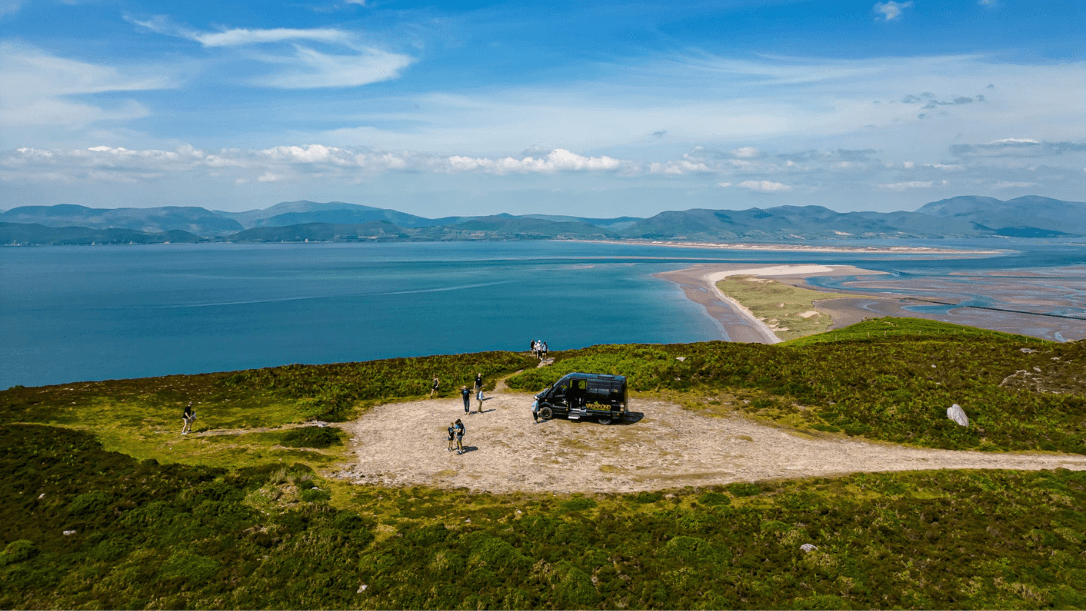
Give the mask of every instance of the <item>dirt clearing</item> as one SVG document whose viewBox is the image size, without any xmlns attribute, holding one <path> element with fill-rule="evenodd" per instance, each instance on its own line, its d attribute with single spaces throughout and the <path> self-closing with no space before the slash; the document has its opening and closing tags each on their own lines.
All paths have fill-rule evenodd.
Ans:
<svg viewBox="0 0 1086 611">
<path fill-rule="evenodd" d="M 340 425 L 353 436 L 348 450 L 355 459 L 333 474 L 353 482 L 401 486 L 422 485 L 496 492 L 630 492 L 775 479 L 835 475 L 858 472 L 940 469 L 1086 469 L 1086 456 L 1042 453 L 991 453 L 918 449 L 837 437 L 810 437 L 738 417 L 722 418 L 701 415 L 664 401 L 631 400 L 631 410 L 644 414 L 636 423 L 601 425 L 593 421 L 551 420 L 533 424 L 530 394 L 499 392 L 485 400 L 483 413 L 464 414 L 461 399 L 426 400 L 377 406 L 358 420 Z M 446 427 L 459 417 L 466 425 L 465 455 L 447 451 Z"/>
</svg>

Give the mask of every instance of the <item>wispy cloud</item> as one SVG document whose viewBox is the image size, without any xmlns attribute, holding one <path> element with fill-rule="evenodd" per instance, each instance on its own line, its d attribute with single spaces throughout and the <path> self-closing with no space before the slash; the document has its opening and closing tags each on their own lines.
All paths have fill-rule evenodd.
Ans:
<svg viewBox="0 0 1086 611">
<path fill-rule="evenodd" d="M 285 28 L 258 29 L 236 28 L 217 31 L 202 31 L 179 24 L 164 16 L 142 19 L 126 16 L 128 21 L 159 34 L 177 37 L 197 42 L 206 48 L 229 48 L 255 46 L 273 46 L 272 50 L 246 54 L 245 58 L 261 61 L 269 65 L 282 67 L 280 71 L 268 75 L 249 78 L 249 84 L 265 87 L 288 89 L 306 89 L 355 87 L 398 78 L 402 70 L 414 63 L 415 59 L 408 55 L 384 50 L 361 42 L 357 34 L 339 28 L 315 28 L 307 29 Z M 320 50 L 300 43 L 316 43 L 330 47 L 333 51 Z M 279 48 L 285 43 L 290 43 L 286 49 Z"/>
<path fill-rule="evenodd" d="M 131 92 L 172 88 L 177 84 L 171 76 L 145 68 L 131 68 L 125 69 L 56 57 L 35 48 L 0 42 L 0 107 L 0 124 L 8 127 L 51 126 L 81 127 L 100 121 L 121 121 L 148 116 L 150 110 L 133 100 L 92 103 L 75 97 L 101 93 Z"/>
<path fill-rule="evenodd" d="M 277 63 L 288 67 L 284 70 L 271 75 L 252 79 L 253 84 L 282 89 L 300 89 L 346 87 L 355 87 L 398 78 L 402 70 L 413 63 L 413 58 L 402 54 L 388 52 L 377 49 L 362 49 L 349 54 L 329 54 L 296 45 L 294 55 L 269 58 L 269 63 Z"/>
<path fill-rule="evenodd" d="M 903 3 L 896 2 L 892 0 L 882 3 L 876 3 L 873 8 L 875 12 L 882 15 L 884 21 L 893 21 L 901 18 L 904 9 L 910 7 L 914 4 L 911 0 Z"/>
<path fill-rule="evenodd" d="M 774 192 L 782 192 L 791 191 L 792 187 L 782 183 L 764 180 L 759 181 L 751 180 L 739 182 L 736 186 L 750 190 L 769 193 Z"/>
<path fill-rule="evenodd" d="M 0 0 L 0 19 L 1 19 L 8 15 L 18 12 L 24 3 L 23 0 Z"/>
<path fill-rule="evenodd" d="M 932 188 L 934 182 L 930 181 L 909 181 L 905 182 L 901 182 L 885 184 L 881 184 L 875 185 L 879 188 L 896 191 L 905 191 L 905 190 L 922 188 L 923 189 Z"/>
</svg>

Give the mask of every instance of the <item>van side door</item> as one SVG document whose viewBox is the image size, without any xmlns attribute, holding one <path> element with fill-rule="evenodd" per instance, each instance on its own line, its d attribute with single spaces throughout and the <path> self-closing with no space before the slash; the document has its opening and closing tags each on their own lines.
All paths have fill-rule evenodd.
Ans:
<svg viewBox="0 0 1086 611">
<path fill-rule="evenodd" d="M 563 379 L 556 382 L 551 392 L 548 397 L 548 402 L 554 405 L 568 406 L 569 385 L 570 379 Z"/>
</svg>

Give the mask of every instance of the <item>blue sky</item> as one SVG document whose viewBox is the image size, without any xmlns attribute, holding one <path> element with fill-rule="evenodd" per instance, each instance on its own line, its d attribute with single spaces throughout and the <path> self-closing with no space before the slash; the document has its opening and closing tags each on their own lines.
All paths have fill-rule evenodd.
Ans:
<svg viewBox="0 0 1086 611">
<path fill-rule="evenodd" d="M 1086 3 L 991 0 L 854 2 L 725 0 L 710 2 L 487 2 L 441 3 L 388 0 L 205 3 L 114 0 L 0 0 L 0 208 L 71 203 L 96 207 L 184 205 L 239 211 L 296 199 L 335 200 L 394 208 L 425 216 L 533 212 L 592 216 L 651 215 L 664 210 L 818 204 L 837 210 L 912 210 L 929 201 L 970 193 L 1007 199 L 1030 193 L 1086 201 Z"/>
</svg>

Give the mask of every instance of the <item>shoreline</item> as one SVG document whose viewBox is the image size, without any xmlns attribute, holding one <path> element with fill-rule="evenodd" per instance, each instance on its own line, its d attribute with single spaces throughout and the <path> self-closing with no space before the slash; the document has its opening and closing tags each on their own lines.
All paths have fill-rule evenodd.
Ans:
<svg viewBox="0 0 1086 611">
<path fill-rule="evenodd" d="M 594 240 L 570 239 L 565 241 L 583 243 L 638 245 L 643 246 L 660 246 L 676 248 L 685 248 L 779 252 L 818 253 L 896 254 L 935 255 L 964 255 L 987 256 L 1010 253 L 1015 251 L 1007 249 L 979 250 L 947 249 L 916 246 L 893 246 L 887 247 L 865 246 L 818 246 L 797 244 L 744 243 L 688 242 L 674 242 L 632 239 L 628 240 Z"/>
<path fill-rule="evenodd" d="M 769 264 L 752 266 L 748 264 L 705 264 L 653 275 L 677 284 L 684 292 L 687 298 L 705 307 L 709 316 L 720 325 L 726 340 L 736 342 L 774 344 L 782 341 L 768 324 L 761 320 L 749 309 L 717 288 L 716 283 L 731 275 L 750 275 L 758 277 L 771 277 L 778 281 L 807 284 L 805 279 L 816 276 L 851 276 L 882 275 L 886 272 L 868 270 L 849 265 L 793 264 Z"/>
<path fill-rule="evenodd" d="M 886 276 L 885 272 L 864 269 L 849 265 L 785 264 L 752 265 L 738 264 L 703 264 L 669 272 L 658 273 L 653 276 L 675 283 L 684 293 L 686 298 L 704 307 L 709 317 L 718 324 L 726 341 L 750 343 L 777 343 L 781 341 L 770 327 L 739 302 L 716 288 L 716 282 L 732 275 L 751 275 L 827 294 L 827 298 L 813 300 L 812 308 L 831 317 L 830 332 L 868 319 L 886 317 L 921 318 L 1062 342 L 1086 339 L 1086 320 L 1073 317 L 1057 317 L 1041 312 L 1031 312 L 1014 309 L 1016 291 L 1029 289 L 1012 285 L 974 286 L 986 289 L 975 294 L 981 297 L 990 297 L 1005 307 L 974 307 L 960 297 L 944 296 L 933 302 L 931 290 L 939 290 L 938 279 L 902 282 Z M 851 283 L 866 288 L 842 287 L 831 293 L 806 281 L 812 277 L 837 275 L 867 276 Z M 930 308 L 912 311 L 906 307 Z"/>
</svg>

